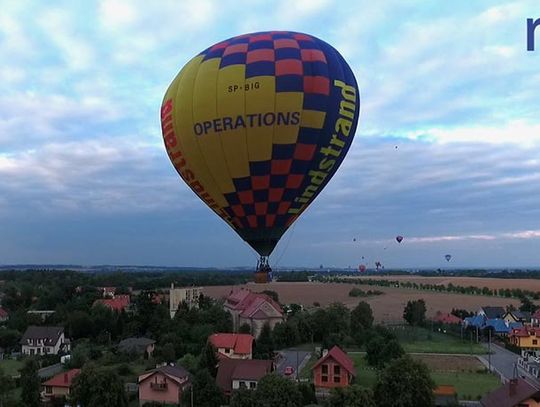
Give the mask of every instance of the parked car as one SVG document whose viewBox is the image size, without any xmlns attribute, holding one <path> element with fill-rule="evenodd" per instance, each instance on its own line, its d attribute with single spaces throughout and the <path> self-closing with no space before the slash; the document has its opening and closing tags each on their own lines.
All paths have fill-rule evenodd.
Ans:
<svg viewBox="0 0 540 407">
<path fill-rule="evenodd" d="M 287 376 L 292 375 L 294 372 L 294 368 L 291 366 L 286 366 L 284 370 L 284 374 Z"/>
</svg>

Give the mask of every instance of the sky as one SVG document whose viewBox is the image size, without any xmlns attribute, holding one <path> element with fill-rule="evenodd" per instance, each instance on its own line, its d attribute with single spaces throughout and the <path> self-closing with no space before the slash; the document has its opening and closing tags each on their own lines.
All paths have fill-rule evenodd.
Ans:
<svg viewBox="0 0 540 407">
<path fill-rule="evenodd" d="M 318 198 L 283 237 L 270 260 L 273 266 L 355 267 L 380 261 L 388 268 L 447 267 L 540 267 L 540 97 L 540 28 L 537 37 L 539 49 L 533 53 L 526 50 L 526 18 L 540 18 L 537 0 L 421 1 L 308 0 L 280 1 L 241 0 L 131 1 L 3 1 L 0 14 L 0 264 L 116 264 L 213 267 L 255 266 L 256 254 L 182 183 L 166 155 L 160 130 L 159 109 L 166 88 L 183 65 L 203 49 L 226 38 L 248 32 L 279 30 L 306 32 L 331 43 L 348 60 L 360 86 L 361 114 L 355 140 L 342 166 Z M 396 234 L 405 236 L 401 245 L 395 241 Z M 454 256 L 448 264 L 444 258 L 445 253 Z"/>
</svg>

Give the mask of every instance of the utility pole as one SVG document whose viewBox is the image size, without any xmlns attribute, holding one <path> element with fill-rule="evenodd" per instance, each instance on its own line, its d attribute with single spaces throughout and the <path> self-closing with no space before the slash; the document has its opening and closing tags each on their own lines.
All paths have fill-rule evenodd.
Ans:
<svg viewBox="0 0 540 407">
<path fill-rule="evenodd" d="M 491 328 L 488 328 L 488 358 L 489 370 L 491 373 Z"/>
<path fill-rule="evenodd" d="M 191 398 L 191 407 L 195 406 L 194 405 L 193 392 L 193 382 L 190 387 L 191 395 L 190 400 Z"/>
<path fill-rule="evenodd" d="M 296 373 L 295 371 L 296 377 L 296 381 L 299 382 L 299 374 L 298 370 L 299 366 L 298 354 L 298 350 L 296 350 Z"/>
</svg>

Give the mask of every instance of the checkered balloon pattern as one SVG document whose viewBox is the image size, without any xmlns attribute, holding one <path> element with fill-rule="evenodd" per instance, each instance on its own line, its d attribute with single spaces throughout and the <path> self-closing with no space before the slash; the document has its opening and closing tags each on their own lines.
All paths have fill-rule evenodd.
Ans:
<svg viewBox="0 0 540 407">
<path fill-rule="evenodd" d="M 339 167 L 351 144 L 358 119 L 360 104 L 356 81 L 350 68 L 339 53 L 328 44 L 310 35 L 292 32 L 277 31 L 241 35 L 216 44 L 200 53 L 184 66 L 167 91 L 161 109 L 162 132 L 169 157 L 182 178 L 200 198 L 261 255 L 269 255 L 280 237 L 321 191 Z"/>
</svg>

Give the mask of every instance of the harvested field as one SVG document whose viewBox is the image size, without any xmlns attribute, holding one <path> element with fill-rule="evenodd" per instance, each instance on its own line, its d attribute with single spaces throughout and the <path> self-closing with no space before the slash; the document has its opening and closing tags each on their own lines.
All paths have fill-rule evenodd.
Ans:
<svg viewBox="0 0 540 407">
<path fill-rule="evenodd" d="M 441 355 L 422 355 L 414 354 L 412 357 L 425 363 L 431 371 L 442 372 L 475 372 L 480 369 L 484 369 L 484 365 L 474 356 Z"/>
<path fill-rule="evenodd" d="M 437 277 L 428 277 L 412 275 L 402 275 L 398 276 L 366 276 L 350 277 L 348 278 L 361 279 L 385 280 L 400 281 L 408 281 L 419 284 L 430 284 L 447 285 L 450 283 L 461 286 L 472 286 L 481 288 L 486 287 L 493 289 L 509 288 L 524 289 L 532 291 L 540 291 L 540 279 L 505 279 L 493 278 L 471 277 L 451 277 L 447 276 Z"/>
<path fill-rule="evenodd" d="M 428 317 L 434 315 L 437 311 L 450 312 L 452 308 L 466 309 L 470 311 L 477 311 L 480 307 L 488 305 L 493 306 L 506 306 L 512 303 L 516 308 L 519 304 L 519 300 L 506 298 L 450 293 L 444 293 L 389 287 L 378 287 L 339 283 L 315 283 L 301 282 L 297 283 L 283 282 L 274 282 L 266 284 L 258 284 L 250 283 L 243 286 L 257 292 L 265 290 L 272 290 L 278 293 L 281 303 L 298 303 L 308 307 L 313 307 L 314 302 L 318 302 L 322 307 L 334 302 L 342 302 L 348 307 L 353 308 L 361 301 L 366 301 L 371 305 L 376 321 L 381 322 L 402 322 L 402 316 L 403 310 L 408 300 L 425 299 Z M 232 286 L 210 286 L 204 288 L 204 293 L 214 298 L 226 297 L 231 290 Z M 376 289 L 385 294 L 373 297 L 359 298 L 349 297 L 348 294 L 352 287 L 359 287 L 366 291 Z"/>
</svg>

